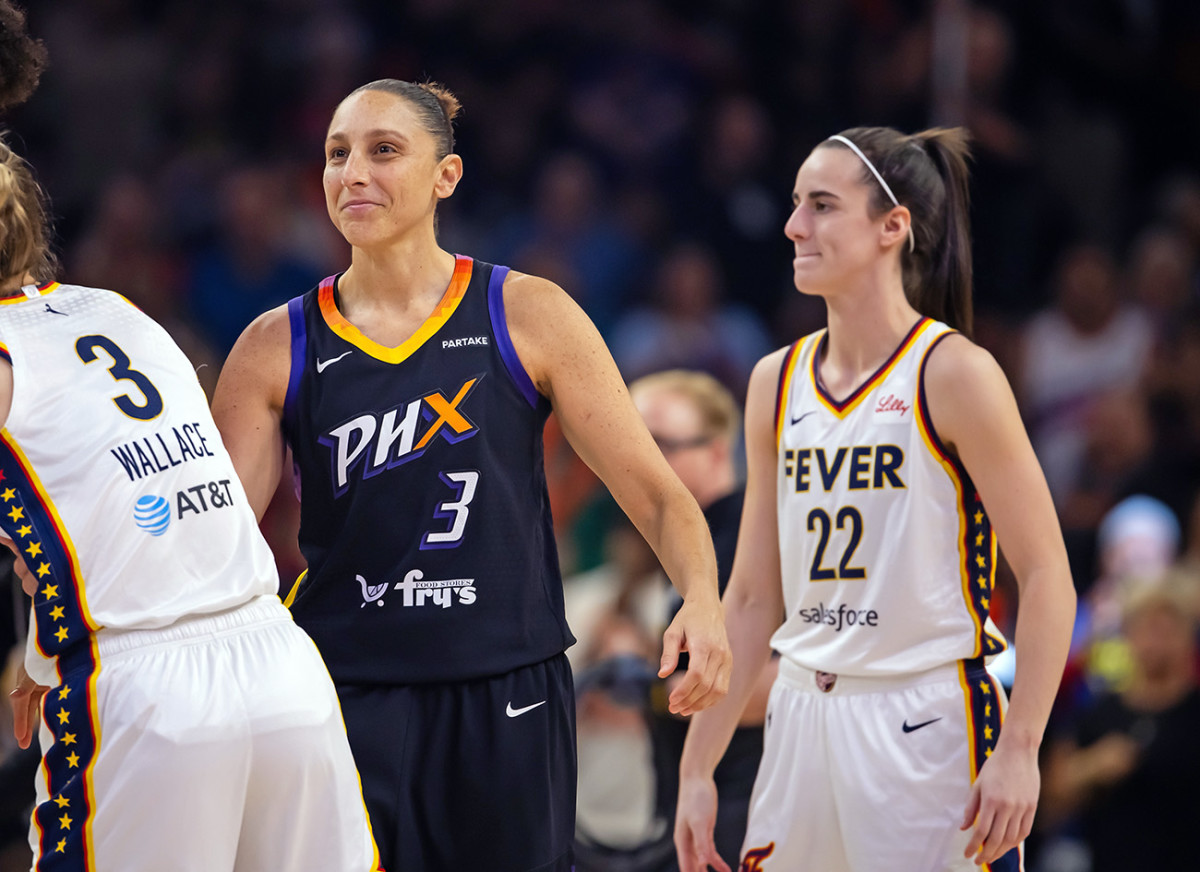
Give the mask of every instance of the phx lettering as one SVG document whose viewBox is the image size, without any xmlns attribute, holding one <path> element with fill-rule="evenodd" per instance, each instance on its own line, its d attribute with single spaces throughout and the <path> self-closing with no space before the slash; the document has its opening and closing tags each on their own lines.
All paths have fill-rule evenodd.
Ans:
<svg viewBox="0 0 1200 872">
<path fill-rule="evenodd" d="M 363 465 L 362 477 L 365 479 L 420 457 L 428 448 L 433 438 L 439 434 L 447 443 L 454 444 L 476 435 L 479 428 L 462 410 L 464 403 L 482 378 L 483 374 L 467 379 L 450 400 L 439 391 L 432 392 L 387 410 L 381 414 L 364 413 L 338 426 L 319 438 L 320 443 L 329 447 L 335 498 L 347 492 L 350 475 L 359 464 Z M 417 437 L 420 422 L 429 423 Z"/>
</svg>

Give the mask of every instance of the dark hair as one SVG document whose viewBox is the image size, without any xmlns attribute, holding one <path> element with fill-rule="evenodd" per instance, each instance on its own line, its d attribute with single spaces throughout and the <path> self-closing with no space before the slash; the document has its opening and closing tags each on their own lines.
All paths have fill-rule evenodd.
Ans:
<svg viewBox="0 0 1200 872">
<path fill-rule="evenodd" d="M 0 282 L 30 274 L 38 281 L 50 281 L 57 267 L 57 260 L 50 249 L 50 232 L 47 201 L 27 162 L 17 154 L 0 137 Z"/>
<path fill-rule="evenodd" d="M 354 90 L 347 98 L 366 91 L 382 91 L 405 99 L 415 108 L 424 128 L 435 140 L 438 160 L 453 152 L 454 146 L 453 121 L 461 110 L 461 103 L 447 88 L 435 82 L 414 83 L 395 79 L 381 79 L 366 84 Z"/>
<path fill-rule="evenodd" d="M 907 242 L 902 245 L 901 260 L 904 289 L 910 302 L 921 314 L 940 320 L 970 337 L 973 328 L 972 263 L 969 217 L 968 162 L 970 152 L 965 128 L 935 128 L 908 135 L 888 127 L 859 127 L 842 131 L 840 135 L 854 143 L 868 158 L 892 190 L 899 204 L 909 209 L 916 247 L 910 253 Z M 862 166 L 862 181 L 874 190 L 869 206 L 872 215 L 880 215 L 895 207 L 868 167 Z M 827 140 L 817 147 L 849 148 L 836 140 Z"/>
<path fill-rule="evenodd" d="M 11 4 L 10 0 L 0 0 L 0 110 L 11 108 L 24 102 L 34 92 L 46 62 L 47 52 L 41 41 L 31 38 L 25 30 L 25 13 Z"/>
</svg>

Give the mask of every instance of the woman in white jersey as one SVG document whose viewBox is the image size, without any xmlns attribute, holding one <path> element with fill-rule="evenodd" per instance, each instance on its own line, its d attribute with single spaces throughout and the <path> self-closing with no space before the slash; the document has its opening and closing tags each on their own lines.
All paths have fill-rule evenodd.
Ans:
<svg viewBox="0 0 1200 872">
<path fill-rule="evenodd" d="M 721 704 L 695 717 L 683 754 L 676 840 L 683 872 L 728 868 L 711 847 L 717 797 L 711 776 L 771 646 L 782 653 L 740 867 L 746 872 L 880 870 L 1018 869 L 1039 793 L 1037 752 L 1067 652 L 1075 599 L 1061 534 L 1044 478 L 1021 423 L 1011 389 L 993 357 L 970 341 L 971 285 L 965 136 L 961 130 L 932 130 L 908 136 L 887 128 L 856 128 L 818 144 L 798 170 L 786 234 L 793 242 L 796 289 L 826 299 L 828 327 L 762 359 L 751 377 L 746 413 L 748 484 L 736 559 L 724 601 L 735 665 L 729 695 Z M 1010 706 L 982 663 L 1006 644 L 987 621 L 999 538 L 1021 590 L 1015 644 L 1020 654 Z"/>
<path fill-rule="evenodd" d="M 21 558 L 17 567 L 33 605 L 25 663 L 12 696 L 15 738 L 24 749 L 37 733 L 42 755 L 29 834 L 35 870 L 242 872 L 285 869 L 294 872 L 369 872 L 379 865 L 334 688 L 315 647 L 278 600 L 275 565 L 213 422 L 193 367 L 163 329 L 116 293 L 54 282 L 42 194 L 27 164 L 0 139 L 0 538 Z M 32 91 L 27 68 L 10 66 L 14 32 L 8 28 L 0 50 L 0 106 L 9 105 L 15 81 Z M 0 21 L 11 26 L 13 9 L 0 0 Z"/>
</svg>

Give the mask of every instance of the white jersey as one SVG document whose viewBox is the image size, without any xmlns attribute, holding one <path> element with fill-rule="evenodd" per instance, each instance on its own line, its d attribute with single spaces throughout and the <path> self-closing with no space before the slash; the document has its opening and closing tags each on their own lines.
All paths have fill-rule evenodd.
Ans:
<svg viewBox="0 0 1200 872">
<path fill-rule="evenodd" d="M 101 629 L 158 629 L 182 618 L 224 610 L 279 589 L 275 566 L 214 423 L 191 363 L 163 329 L 117 293 L 53 283 L 40 288 L 27 287 L 26 296 L 0 300 L 0 353 L 12 362 L 13 403 L 0 437 L 0 528 L 15 542 L 38 582 L 27 663 L 31 675 L 46 685 L 58 683 L 47 659 L 70 653 Z"/>
<path fill-rule="evenodd" d="M 819 331 L 796 342 L 784 358 L 777 401 L 776 429 L 778 444 L 777 498 L 782 585 L 786 607 L 786 620 L 772 638 L 772 646 L 787 658 L 809 669 L 845 675 L 880 676 L 918 672 L 958 660 L 997 654 L 1006 644 L 988 620 L 996 555 L 995 541 L 986 512 L 962 464 L 946 450 L 933 429 L 924 399 L 922 372 L 928 352 L 952 329 L 927 317 L 918 322 L 896 351 L 863 385 L 841 402 L 834 399 L 820 385 L 817 369 L 827 331 Z"/>
</svg>

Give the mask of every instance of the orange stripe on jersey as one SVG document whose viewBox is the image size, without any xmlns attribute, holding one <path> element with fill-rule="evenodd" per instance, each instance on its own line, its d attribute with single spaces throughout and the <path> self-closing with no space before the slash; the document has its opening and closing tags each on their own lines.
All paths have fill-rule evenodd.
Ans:
<svg viewBox="0 0 1200 872">
<path fill-rule="evenodd" d="M 811 356 L 808 368 L 814 391 L 822 405 L 840 419 L 844 419 L 847 415 L 860 405 L 865 398 L 878 384 L 884 380 L 927 328 L 934 322 L 930 319 L 924 316 L 913 327 L 888 360 L 877 369 L 873 375 L 844 400 L 840 402 L 836 400 L 824 389 L 818 376 L 817 366 L 822 347 L 829 337 L 825 330 Z"/>
<path fill-rule="evenodd" d="M 776 446 L 779 446 L 783 430 L 788 394 L 796 364 L 807 337 L 793 343 L 786 354 L 782 363 L 776 399 Z"/>
<path fill-rule="evenodd" d="M 318 292 L 319 309 L 326 323 L 336 335 L 373 357 L 386 363 L 397 364 L 407 359 L 444 325 L 457 308 L 465 293 L 472 273 L 473 259 L 462 255 L 456 255 L 454 271 L 448 288 L 430 316 L 407 340 L 395 347 L 385 346 L 369 338 L 343 316 L 338 309 L 334 296 L 334 280 L 328 279 L 322 283 Z"/>
</svg>

